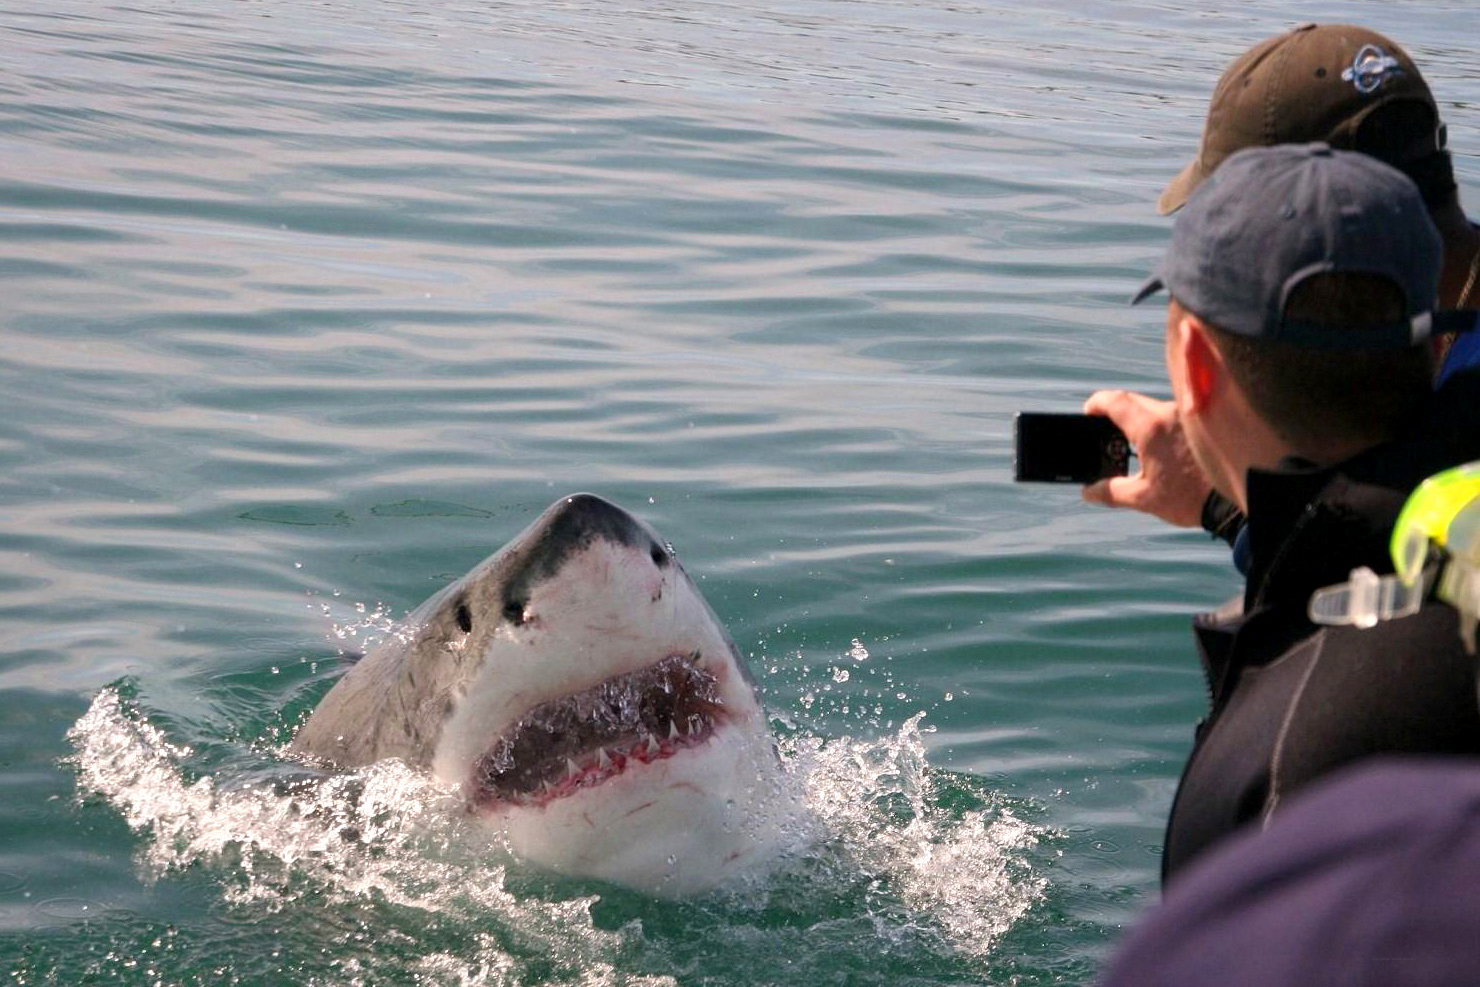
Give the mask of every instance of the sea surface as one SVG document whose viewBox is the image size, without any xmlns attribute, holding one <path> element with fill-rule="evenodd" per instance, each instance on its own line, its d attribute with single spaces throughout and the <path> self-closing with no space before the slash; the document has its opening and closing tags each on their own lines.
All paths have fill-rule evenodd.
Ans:
<svg viewBox="0 0 1480 987">
<path fill-rule="evenodd" d="M 1427 2 L 836 0 L 196 1 L 0 3 L 0 984 L 1083 985 L 1156 891 L 1163 821 L 1204 695 L 1186 624 L 1238 589 L 1226 551 L 1203 535 L 1083 504 L 1074 489 L 1011 482 L 1011 418 L 1017 410 L 1072 410 L 1101 385 L 1164 392 L 1160 312 L 1124 303 L 1161 251 L 1170 225 L 1152 207 L 1160 188 L 1193 154 L 1213 80 L 1241 49 L 1302 19 L 1360 21 L 1404 41 L 1441 99 L 1467 203 L 1480 210 L 1480 34 L 1470 0 Z M 281 747 L 347 661 L 567 493 L 587 489 L 625 505 L 668 538 L 755 671 L 787 774 L 816 826 L 763 876 L 680 903 L 548 875 L 460 839 L 458 816 L 423 778 L 391 762 L 360 774 L 355 839 L 344 836 L 333 791 L 294 796 L 272 782 L 292 767 Z"/>
</svg>

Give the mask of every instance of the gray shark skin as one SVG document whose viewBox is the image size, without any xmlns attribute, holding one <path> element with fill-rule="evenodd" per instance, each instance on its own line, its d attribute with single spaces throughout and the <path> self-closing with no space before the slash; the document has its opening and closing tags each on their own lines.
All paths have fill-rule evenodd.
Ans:
<svg viewBox="0 0 1480 987">
<path fill-rule="evenodd" d="M 634 516 L 593 494 L 576 494 L 559 499 L 510 543 L 418 608 L 395 635 L 354 665 L 319 704 L 292 742 L 291 749 L 313 761 L 344 769 L 396 757 L 461 790 L 470 814 L 501 837 L 516 856 L 564 874 L 602 879 L 668 898 L 708 890 L 764 859 L 780 839 L 775 756 L 754 684 L 734 644 L 662 538 Z"/>
</svg>

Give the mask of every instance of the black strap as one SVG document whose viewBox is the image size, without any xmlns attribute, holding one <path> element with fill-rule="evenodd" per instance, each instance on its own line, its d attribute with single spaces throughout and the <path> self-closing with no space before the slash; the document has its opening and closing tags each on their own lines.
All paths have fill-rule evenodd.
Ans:
<svg viewBox="0 0 1480 987">
<path fill-rule="evenodd" d="M 1215 490 L 1211 490 L 1202 507 L 1200 521 L 1202 527 L 1214 537 L 1221 539 L 1232 547 L 1246 522 L 1246 518 L 1233 502 L 1224 497 Z"/>
</svg>

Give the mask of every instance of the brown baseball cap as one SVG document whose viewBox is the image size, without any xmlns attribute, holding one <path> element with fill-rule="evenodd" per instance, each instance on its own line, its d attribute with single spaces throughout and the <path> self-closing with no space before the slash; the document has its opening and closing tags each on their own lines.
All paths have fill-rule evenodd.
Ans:
<svg viewBox="0 0 1480 987">
<path fill-rule="evenodd" d="M 1396 166 L 1442 149 L 1445 137 L 1435 100 L 1413 61 L 1395 42 L 1372 30 L 1348 24 L 1303 24 L 1285 33 L 1265 40 L 1244 53 L 1225 71 L 1213 93 L 1198 155 L 1163 191 L 1157 206 L 1163 216 L 1181 207 L 1193 190 L 1231 154 L 1246 147 L 1321 141 L 1337 148 L 1365 150 Z M 1391 133 L 1408 147 L 1358 147 L 1357 138 L 1363 124 L 1377 108 L 1397 103 L 1416 114 L 1426 114 L 1415 139 L 1413 127 L 1392 128 Z"/>
</svg>

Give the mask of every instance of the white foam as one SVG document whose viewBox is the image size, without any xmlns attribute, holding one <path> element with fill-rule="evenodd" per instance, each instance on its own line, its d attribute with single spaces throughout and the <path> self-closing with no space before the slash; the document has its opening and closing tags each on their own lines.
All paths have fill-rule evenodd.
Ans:
<svg viewBox="0 0 1480 987">
<path fill-rule="evenodd" d="M 467 928 L 456 954 L 436 949 L 415 957 L 410 979 L 427 983 L 521 985 L 526 983 L 650 987 L 674 982 L 667 977 L 623 972 L 634 950 L 646 957 L 642 970 L 662 969 L 669 946 L 632 920 L 613 930 L 599 927 L 590 913 L 600 894 L 515 893 L 506 885 L 510 860 L 471 824 L 458 796 L 397 762 L 385 762 L 351 774 L 286 786 L 202 773 L 201 756 L 170 739 L 132 703 L 105 689 L 70 732 L 80 792 L 106 801 L 140 837 L 138 862 L 145 881 L 203 866 L 212 873 L 230 910 L 337 909 L 379 900 Z M 1003 933 L 1039 899 L 1045 883 L 1028 862 L 1041 831 L 974 791 L 975 807 L 965 811 L 941 803 L 962 804 L 961 778 L 927 769 L 921 715 L 908 720 L 895 735 L 877 740 L 823 739 L 798 731 L 780 742 L 784 781 L 809 810 L 790 820 L 780 859 L 750 882 L 726 889 L 703 906 L 710 937 L 745 939 L 771 901 L 847 900 L 858 911 L 840 916 L 862 932 L 959 959 L 978 971 Z M 839 915 L 834 911 L 801 914 L 793 931 L 804 950 L 814 943 L 833 949 Z M 876 943 L 858 941 L 857 950 L 876 949 Z M 367 970 L 367 983 L 387 973 Z"/>
<path fill-rule="evenodd" d="M 879 911 L 892 912 L 891 896 L 940 930 L 940 948 L 985 957 L 1000 938 L 1039 898 L 1047 882 L 1028 866 L 1024 853 L 1036 844 L 1041 832 L 1004 807 L 957 812 L 939 806 L 942 783 L 927 767 L 919 713 L 907 720 L 893 737 L 877 740 L 793 738 L 790 755 L 805 780 L 807 802 L 824 827 L 839 864 L 880 880 Z"/>
<path fill-rule="evenodd" d="M 81 790 L 106 799 L 145 840 L 139 850 L 140 870 L 147 881 L 202 864 L 221 872 L 224 897 L 232 904 L 274 909 L 315 897 L 330 904 L 373 899 L 454 918 L 493 919 L 513 935 L 523 951 L 559 953 L 562 964 L 578 972 L 572 980 L 550 981 L 547 970 L 533 982 L 583 985 L 668 983 L 664 981 L 615 979 L 608 958 L 621 947 L 626 934 L 596 929 L 588 912 L 594 896 L 555 901 L 517 898 L 505 889 L 505 859 L 499 853 L 470 855 L 463 840 L 465 820 L 455 793 L 436 788 L 422 775 L 393 760 L 286 793 L 273 784 L 233 789 L 208 776 L 190 781 L 185 773 L 192 751 L 171 742 L 112 689 L 103 691 L 69 733 Z M 517 985 L 526 982 L 525 964 L 491 936 L 479 935 L 468 952 L 455 957 L 432 954 L 417 960 L 433 983 Z"/>
</svg>

